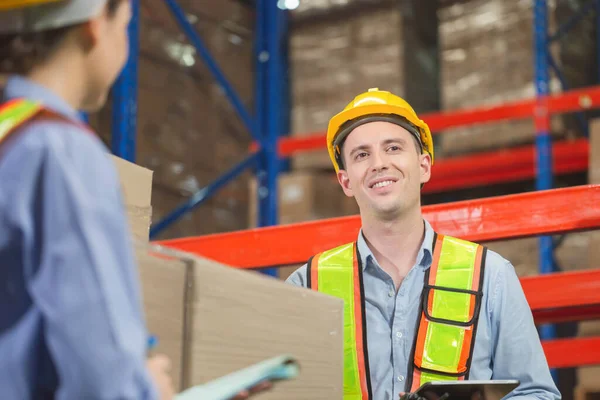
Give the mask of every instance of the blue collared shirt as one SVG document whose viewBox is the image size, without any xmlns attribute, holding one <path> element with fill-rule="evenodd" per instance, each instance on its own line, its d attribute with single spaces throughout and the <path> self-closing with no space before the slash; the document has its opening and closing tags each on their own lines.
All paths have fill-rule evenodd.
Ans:
<svg viewBox="0 0 600 400">
<path fill-rule="evenodd" d="M 143 317 L 139 284 L 117 172 L 102 142 L 94 135 L 69 123 L 58 121 L 39 121 L 27 126 L 0 145 L 0 391 L 5 399 L 55 398 L 60 399 L 156 399 L 156 392 L 145 366 L 147 334 Z M 70 119 L 77 120 L 78 113 L 49 90 L 21 77 L 12 77 L 7 82 L 3 99 L 26 98 L 43 102 L 48 107 Z"/>
<path fill-rule="evenodd" d="M 508 396 L 514 398 L 556 400 L 561 396 L 551 377 L 531 312 L 512 264 L 493 251 L 488 251 L 486 259 L 482 302 L 470 374 L 471 380 L 504 379 L 518 379 L 522 384 Z M 425 237 L 417 258 L 417 263 L 406 276 L 397 292 L 392 278 L 378 265 L 361 232 L 358 237 L 357 244 L 363 267 L 363 278 L 366 308 L 368 357 L 374 400 L 398 399 L 401 392 L 405 391 L 411 350 L 416 333 L 416 326 L 425 273 L 432 263 L 432 245 L 434 232 L 429 223 L 425 220 Z M 299 286 L 306 287 L 306 264 L 289 276 L 287 282 Z"/>
</svg>

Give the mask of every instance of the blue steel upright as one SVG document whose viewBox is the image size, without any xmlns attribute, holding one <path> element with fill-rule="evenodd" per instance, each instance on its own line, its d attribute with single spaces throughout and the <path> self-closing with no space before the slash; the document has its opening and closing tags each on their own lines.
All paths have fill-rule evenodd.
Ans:
<svg viewBox="0 0 600 400">
<path fill-rule="evenodd" d="M 114 86 L 112 92 L 112 133 L 111 146 L 113 154 L 131 162 L 135 162 L 136 147 L 138 80 L 139 38 L 139 14 L 140 0 L 134 0 L 132 3 L 132 18 L 130 23 L 128 32 L 129 38 L 129 55 L 128 60 L 124 68 Z"/>
<path fill-rule="evenodd" d="M 278 221 L 278 190 L 277 179 L 280 168 L 280 162 L 277 151 L 278 140 L 284 128 L 284 120 L 282 116 L 285 111 L 284 94 L 288 91 L 284 90 L 284 69 L 285 63 L 284 40 L 288 40 L 285 28 L 285 12 L 277 7 L 277 2 L 269 0 L 258 0 L 256 4 L 256 35 L 255 46 L 256 68 L 256 121 L 262 132 L 263 142 L 263 149 L 260 156 L 257 175 L 258 187 L 257 193 L 259 206 L 258 215 L 258 223 L 260 227 L 276 225 Z M 276 276 L 278 270 L 271 268 L 262 271 L 269 275 Z"/>
<path fill-rule="evenodd" d="M 553 187 L 552 153 L 550 133 L 550 117 L 548 113 L 547 98 L 549 91 L 549 67 L 548 63 L 549 51 L 548 22 L 548 12 L 546 0 L 534 0 L 534 21 L 535 71 L 535 83 L 538 100 L 534 117 L 536 133 L 537 171 L 536 190 L 549 190 Z M 553 253 L 553 244 L 551 236 L 541 236 L 539 240 L 539 273 L 547 274 L 554 272 Z M 553 339 L 556 335 L 554 325 L 542 325 L 540 334 L 543 340 Z M 557 375 L 554 369 L 552 374 L 556 383 Z"/>
</svg>

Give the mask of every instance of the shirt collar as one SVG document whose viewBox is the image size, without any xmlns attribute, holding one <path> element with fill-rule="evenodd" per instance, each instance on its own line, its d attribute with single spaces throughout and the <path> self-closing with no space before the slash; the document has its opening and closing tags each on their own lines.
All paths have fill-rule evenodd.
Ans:
<svg viewBox="0 0 600 400">
<path fill-rule="evenodd" d="M 42 103 L 46 107 L 56 112 L 76 121 L 81 121 L 81 117 L 78 112 L 74 109 L 64 100 L 56 94 L 47 88 L 24 77 L 15 75 L 9 77 L 3 90 L 3 97 L 7 100 L 22 98 Z"/>
<path fill-rule="evenodd" d="M 435 232 L 429 222 L 424 219 L 425 233 L 424 239 L 417 256 L 417 265 L 424 269 L 430 268 L 433 258 L 432 256 L 433 242 Z M 365 269 L 369 260 L 375 261 L 375 257 L 367 244 L 361 229 L 358 235 L 357 248 L 360 255 L 362 268 Z"/>
</svg>

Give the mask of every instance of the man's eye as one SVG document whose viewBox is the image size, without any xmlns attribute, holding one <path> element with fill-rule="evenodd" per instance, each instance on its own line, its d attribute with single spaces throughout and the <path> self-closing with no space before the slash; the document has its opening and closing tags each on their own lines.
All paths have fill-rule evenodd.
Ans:
<svg viewBox="0 0 600 400">
<path fill-rule="evenodd" d="M 395 146 L 390 146 L 388 149 L 388 150 L 393 151 L 398 151 L 402 149 L 398 146 L 394 145 Z"/>
<path fill-rule="evenodd" d="M 367 156 L 367 153 L 365 152 L 360 152 L 362 153 L 357 153 L 355 157 L 356 161 L 357 160 L 359 159 Z"/>
</svg>

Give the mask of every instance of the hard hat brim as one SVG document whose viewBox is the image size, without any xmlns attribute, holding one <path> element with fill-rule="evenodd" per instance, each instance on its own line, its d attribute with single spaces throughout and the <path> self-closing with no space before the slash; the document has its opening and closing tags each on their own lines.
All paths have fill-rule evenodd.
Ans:
<svg viewBox="0 0 600 400">
<path fill-rule="evenodd" d="M 56 29 L 85 22 L 99 15 L 108 0 L 54 0 L 56 1 L 41 2 L 38 4 L 23 4 L 21 8 L 4 9 L 0 10 L 0 34 L 30 33 Z"/>
<path fill-rule="evenodd" d="M 421 146 L 423 150 L 430 154 L 433 163 L 433 151 L 431 141 L 431 135 L 429 128 L 425 122 L 415 117 L 413 111 L 397 105 L 381 104 L 372 104 L 351 108 L 343 111 L 334 116 L 330 121 L 327 134 L 327 141 L 328 151 L 337 173 L 340 167 L 337 161 L 335 148 L 334 144 L 337 136 L 340 132 L 340 128 L 348 121 L 371 115 L 382 114 L 386 114 L 398 116 L 404 118 L 419 130 Z"/>
</svg>

